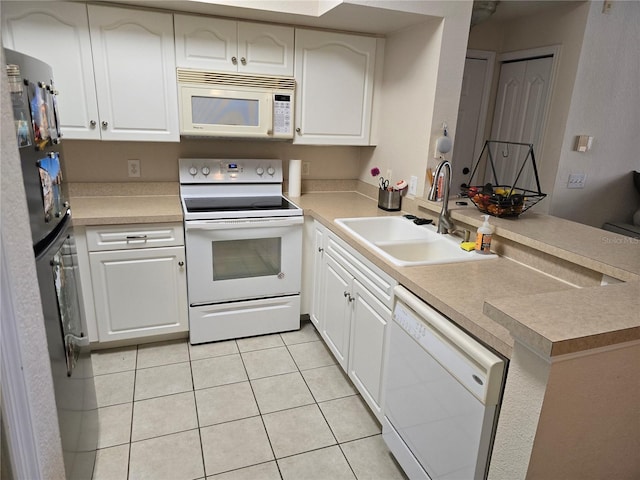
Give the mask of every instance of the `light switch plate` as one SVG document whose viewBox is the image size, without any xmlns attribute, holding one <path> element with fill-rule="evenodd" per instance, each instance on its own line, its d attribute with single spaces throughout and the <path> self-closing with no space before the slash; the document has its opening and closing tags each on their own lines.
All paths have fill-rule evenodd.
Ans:
<svg viewBox="0 0 640 480">
<path fill-rule="evenodd" d="M 411 175 L 407 194 L 415 196 L 417 193 L 417 184 L 418 180 L 416 176 L 412 176 Z"/>
<path fill-rule="evenodd" d="M 582 173 L 576 173 L 574 174 L 570 174 L 568 179 L 567 188 L 574 189 L 580 189 L 585 187 L 586 179 L 586 174 Z"/>
<path fill-rule="evenodd" d="M 580 135 L 576 137 L 575 150 L 582 153 L 589 151 L 591 149 L 593 138 L 592 136 L 584 135 Z"/>
</svg>

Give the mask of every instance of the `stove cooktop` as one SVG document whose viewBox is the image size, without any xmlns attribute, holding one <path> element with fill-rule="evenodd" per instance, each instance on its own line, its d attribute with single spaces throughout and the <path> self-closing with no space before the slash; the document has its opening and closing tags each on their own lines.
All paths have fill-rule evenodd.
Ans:
<svg viewBox="0 0 640 480">
<path fill-rule="evenodd" d="M 180 158 L 179 162 L 180 176 L 180 190 L 185 220 L 233 219 L 267 217 L 297 216 L 304 214 L 301 209 L 282 196 L 282 160 L 246 159 L 192 159 Z"/>
<path fill-rule="evenodd" d="M 299 208 L 291 203 L 283 197 L 279 196 L 257 196 L 253 197 L 211 197 L 185 198 L 184 202 L 187 213 L 232 212 L 237 212 L 261 210 L 298 210 Z"/>
</svg>

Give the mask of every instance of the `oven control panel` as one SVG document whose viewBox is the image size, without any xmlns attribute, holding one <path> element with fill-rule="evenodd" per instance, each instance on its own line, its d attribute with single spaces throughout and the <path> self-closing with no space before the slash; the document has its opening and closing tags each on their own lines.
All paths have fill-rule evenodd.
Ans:
<svg viewBox="0 0 640 480">
<path fill-rule="evenodd" d="M 218 159 L 196 158 L 179 158 L 179 175 L 181 184 L 248 183 L 282 183 L 283 179 L 282 163 L 281 159 Z"/>
</svg>

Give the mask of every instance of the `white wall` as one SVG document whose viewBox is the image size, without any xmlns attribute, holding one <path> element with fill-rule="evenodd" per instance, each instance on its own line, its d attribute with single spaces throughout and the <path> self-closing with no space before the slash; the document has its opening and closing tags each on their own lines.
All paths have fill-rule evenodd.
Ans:
<svg viewBox="0 0 640 480">
<path fill-rule="evenodd" d="M 360 172 L 360 147 L 329 147 L 299 146 L 286 142 L 244 141 L 220 141 L 201 139 L 182 139 L 180 143 L 122 142 L 67 140 L 63 141 L 64 157 L 64 181 L 78 182 L 178 181 L 178 157 L 221 158 L 267 158 L 282 159 L 285 170 L 285 178 L 288 178 L 288 159 L 300 159 L 304 162 L 309 162 L 309 175 L 305 175 L 302 179 L 356 179 Z M 127 159 L 140 159 L 140 178 L 128 178 Z"/>
<path fill-rule="evenodd" d="M 607 222 L 632 223 L 632 215 L 640 206 L 640 196 L 633 187 L 631 170 L 640 170 L 640 150 L 638 146 L 640 131 L 640 1 L 615 1 L 609 14 L 602 14 L 602 2 L 598 1 L 591 4 L 566 126 L 550 210 L 550 214 L 598 227 Z M 589 152 L 581 153 L 573 151 L 576 136 L 582 134 L 594 136 L 593 147 Z M 587 177 L 585 189 L 566 189 L 567 179 L 570 173 L 585 173 Z"/>
<path fill-rule="evenodd" d="M 370 174 L 371 167 L 378 167 L 384 177 L 388 169 L 392 170 L 392 184 L 402 179 L 408 182 L 411 175 L 418 177 L 417 196 L 422 196 L 424 191 L 426 168 L 437 164 L 432 154 L 436 139 L 442 134 L 442 122 L 447 122 L 451 133 L 455 137 L 455 130 L 471 9 L 471 2 L 398 2 L 398 6 L 406 3 L 413 7 L 422 6 L 422 13 L 434 16 L 421 24 L 387 35 L 386 39 L 383 74 L 381 107 L 378 113 L 378 144 L 376 148 L 363 148 L 360 180 L 372 184 L 377 182 Z"/>
</svg>

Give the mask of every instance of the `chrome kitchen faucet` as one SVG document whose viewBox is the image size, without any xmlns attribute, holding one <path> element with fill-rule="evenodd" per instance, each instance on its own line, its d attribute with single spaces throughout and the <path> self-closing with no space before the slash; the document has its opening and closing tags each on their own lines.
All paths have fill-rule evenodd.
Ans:
<svg viewBox="0 0 640 480">
<path fill-rule="evenodd" d="M 441 172 L 444 170 L 444 175 L 442 183 L 442 201 L 443 205 L 438 220 L 437 233 L 443 234 L 452 233 L 456 230 L 453 222 L 449 215 L 448 204 L 451 179 L 451 165 L 449 161 L 444 160 L 439 163 L 436 169 L 433 181 L 428 196 L 428 200 L 436 202 L 440 193 L 439 188 L 439 180 Z"/>
</svg>

